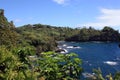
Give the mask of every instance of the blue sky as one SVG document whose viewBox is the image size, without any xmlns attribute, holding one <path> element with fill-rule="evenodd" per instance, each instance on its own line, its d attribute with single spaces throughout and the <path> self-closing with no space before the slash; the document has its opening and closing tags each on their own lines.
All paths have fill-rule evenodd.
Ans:
<svg viewBox="0 0 120 80">
<path fill-rule="evenodd" d="M 81 27 L 85 26 L 87 27 L 92 26 L 97 29 L 101 29 L 105 26 L 110 26 L 114 28 L 115 29 L 119 29 L 120 31 L 120 0 L 0 0 L 0 8 L 4 9 L 5 11 L 5 15 L 8 19 L 8 21 L 9 21 L 13 20 L 15 25 L 17 26 L 21 26 L 27 24 L 34 24 L 38 23 L 51 25 L 56 26 L 67 26 L 75 28 L 76 27 Z"/>
</svg>

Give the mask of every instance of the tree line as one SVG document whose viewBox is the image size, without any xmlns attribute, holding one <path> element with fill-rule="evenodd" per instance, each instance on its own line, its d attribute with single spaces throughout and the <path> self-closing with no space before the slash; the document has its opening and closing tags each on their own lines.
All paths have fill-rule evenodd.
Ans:
<svg viewBox="0 0 120 80">
<path fill-rule="evenodd" d="M 105 42 L 109 41 L 114 42 L 119 42 L 120 40 L 120 35 L 118 30 L 114 30 L 113 28 L 106 26 L 101 30 L 97 30 L 91 27 L 87 28 L 84 28 L 80 29 L 79 33 L 76 35 L 72 36 L 68 38 L 66 38 L 66 41 L 75 41 L 79 42 L 90 41 L 101 41 Z"/>
</svg>

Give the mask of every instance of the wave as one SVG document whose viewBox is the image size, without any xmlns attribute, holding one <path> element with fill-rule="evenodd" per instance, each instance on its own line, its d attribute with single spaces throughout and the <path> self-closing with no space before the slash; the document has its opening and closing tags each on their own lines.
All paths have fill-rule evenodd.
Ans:
<svg viewBox="0 0 120 80">
<path fill-rule="evenodd" d="M 114 66 L 112 65 L 118 65 L 118 63 L 113 61 L 106 61 L 103 63 L 110 65 Z"/>
<path fill-rule="evenodd" d="M 68 45 L 64 44 L 63 43 L 63 47 L 66 47 Z"/>
<path fill-rule="evenodd" d="M 70 49 L 75 47 L 72 46 L 68 46 L 65 48 L 69 48 Z"/>
<path fill-rule="evenodd" d="M 90 78 L 94 79 L 95 75 L 94 73 L 90 73 L 86 72 L 81 74 L 86 78 Z"/>
<path fill-rule="evenodd" d="M 69 52 L 65 49 L 62 49 L 64 50 L 59 53 L 67 53 Z"/>
<path fill-rule="evenodd" d="M 70 49 L 77 48 L 82 48 L 78 46 L 67 46 L 66 48 Z"/>
</svg>

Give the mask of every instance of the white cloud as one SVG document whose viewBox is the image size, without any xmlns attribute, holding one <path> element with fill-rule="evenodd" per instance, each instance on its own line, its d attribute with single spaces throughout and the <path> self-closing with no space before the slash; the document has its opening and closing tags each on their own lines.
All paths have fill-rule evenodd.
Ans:
<svg viewBox="0 0 120 80">
<path fill-rule="evenodd" d="M 62 5 L 67 3 L 69 0 L 52 0 L 55 2 L 59 4 L 63 4 Z"/>
<path fill-rule="evenodd" d="M 103 28 L 105 26 L 109 26 L 118 28 L 120 25 L 120 9 L 108 9 L 102 8 L 101 10 L 100 8 L 101 15 L 100 15 L 97 17 L 95 18 L 97 19 L 96 22 L 89 22 L 83 25 L 86 26 L 92 26 L 98 28 Z"/>
<path fill-rule="evenodd" d="M 14 22 L 21 22 L 21 19 L 15 19 Z"/>
</svg>

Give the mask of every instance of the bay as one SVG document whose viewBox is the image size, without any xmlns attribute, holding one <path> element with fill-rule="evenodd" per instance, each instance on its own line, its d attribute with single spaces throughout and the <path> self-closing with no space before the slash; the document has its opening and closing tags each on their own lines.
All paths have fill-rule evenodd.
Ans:
<svg viewBox="0 0 120 80">
<path fill-rule="evenodd" d="M 63 42 L 59 42 L 59 46 L 58 47 L 65 49 L 69 52 L 67 53 L 73 52 L 77 54 L 78 54 L 79 58 L 81 58 L 83 63 L 82 64 L 83 69 L 84 67 L 84 72 L 92 73 L 93 69 L 97 69 L 100 68 L 102 72 L 102 73 L 104 76 L 110 73 L 114 74 L 115 72 L 120 71 L 120 49 L 118 45 L 120 43 L 114 42 L 95 42 L 97 41 L 89 42 L 67 42 L 61 41 Z"/>
</svg>

